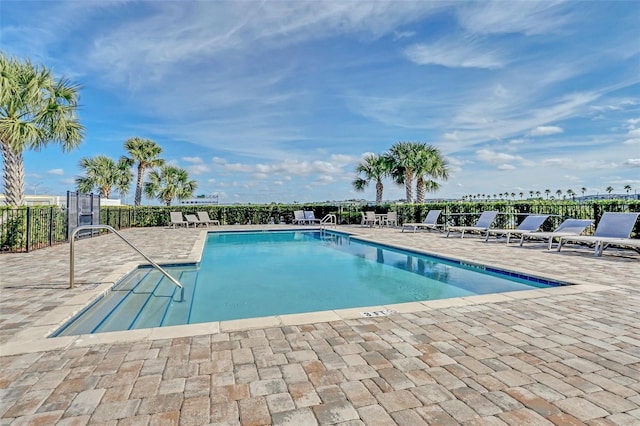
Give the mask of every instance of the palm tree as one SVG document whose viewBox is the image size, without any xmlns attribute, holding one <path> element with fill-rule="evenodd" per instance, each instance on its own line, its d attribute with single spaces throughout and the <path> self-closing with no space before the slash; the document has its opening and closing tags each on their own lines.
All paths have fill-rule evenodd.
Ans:
<svg viewBox="0 0 640 426">
<path fill-rule="evenodd" d="M 124 146 L 128 153 L 129 157 L 123 156 L 121 159 L 131 166 L 137 165 L 137 176 L 135 197 L 134 202 L 134 206 L 140 206 L 141 202 L 144 174 L 146 169 L 161 166 L 166 162 L 158 156 L 162 153 L 162 148 L 153 141 L 149 139 L 145 139 L 137 137 L 133 137 L 125 141 Z"/>
<path fill-rule="evenodd" d="M 628 195 L 632 188 L 630 188 L 632 187 L 628 184 L 624 186 L 624 188 L 627 194 L 627 197 L 628 199 Z"/>
<path fill-rule="evenodd" d="M 439 149 L 433 146 L 424 144 L 420 144 L 417 150 L 416 167 L 415 171 L 416 179 L 416 203 L 424 203 L 425 197 L 425 192 L 435 192 L 441 187 L 434 179 L 448 180 L 448 166 L 447 162 L 443 157 Z"/>
<path fill-rule="evenodd" d="M 382 180 L 390 174 L 390 165 L 386 157 L 373 154 L 371 154 L 364 157 L 363 161 L 357 166 L 356 171 L 358 176 L 352 183 L 353 188 L 357 191 L 363 192 L 371 181 L 376 181 L 376 203 L 381 205 L 383 196 L 383 185 Z"/>
<path fill-rule="evenodd" d="M 520 199 L 523 199 L 524 193 L 525 192 L 520 191 L 522 192 L 519 192 Z"/>
<path fill-rule="evenodd" d="M 575 193 L 572 189 L 568 189 L 566 192 L 567 195 L 571 197 L 574 202 L 575 200 Z"/>
<path fill-rule="evenodd" d="M 586 187 L 582 187 L 581 190 L 581 191 L 583 198 L 585 194 L 587 190 L 587 188 Z"/>
<path fill-rule="evenodd" d="M 84 172 L 84 176 L 76 178 L 77 191 L 87 193 L 92 192 L 94 188 L 98 189 L 101 198 L 109 198 L 109 197 L 114 186 L 121 196 L 127 195 L 132 179 L 132 174 L 126 161 L 121 160 L 117 163 L 112 159 L 102 155 L 90 158 L 81 158 L 79 165 Z"/>
<path fill-rule="evenodd" d="M 149 181 L 144 183 L 144 193 L 149 198 L 155 198 L 163 202 L 169 207 L 173 199 L 181 200 L 192 196 L 197 187 L 196 181 L 190 180 L 187 171 L 179 167 L 163 165 L 158 169 L 152 170 L 149 174 Z"/>
<path fill-rule="evenodd" d="M 558 197 L 558 198 L 562 195 L 563 191 L 560 189 L 559 188 L 556 192 L 556 194 Z"/>
<path fill-rule="evenodd" d="M 536 191 L 535 193 L 537 198 L 540 198 L 541 197 L 541 193 L 540 191 Z"/>
<path fill-rule="evenodd" d="M 534 192 L 535 191 L 531 190 L 529 191 L 530 197 L 531 198 L 533 198 Z"/>
<path fill-rule="evenodd" d="M 551 192 L 551 190 L 549 189 L 545 189 L 545 191 L 544 191 L 547 197 L 547 199 L 549 199 L 549 195 Z"/>
<path fill-rule="evenodd" d="M 413 203 L 413 179 L 418 165 L 419 157 L 418 153 L 424 145 L 417 142 L 396 142 L 385 156 L 391 165 L 391 174 L 397 184 L 404 184 L 406 196 L 406 203 Z"/>
<path fill-rule="evenodd" d="M 55 79 L 49 70 L 43 67 L 36 67 L 29 62 L 7 57 L 4 53 L 0 52 L 0 146 L 3 158 L 6 202 L 10 205 L 17 206 L 24 204 L 24 170 L 23 151 L 28 150 L 39 150 L 51 143 L 59 143 L 64 152 L 74 149 L 82 142 L 84 129 L 76 117 L 79 86 L 72 84 L 65 79 Z"/>
<path fill-rule="evenodd" d="M 612 186 L 608 186 L 606 189 L 606 191 L 610 196 L 611 192 L 615 189 Z"/>
</svg>

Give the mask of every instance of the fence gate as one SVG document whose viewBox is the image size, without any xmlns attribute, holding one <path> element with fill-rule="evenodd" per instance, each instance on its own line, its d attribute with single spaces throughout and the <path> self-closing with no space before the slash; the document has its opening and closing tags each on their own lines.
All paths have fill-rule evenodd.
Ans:
<svg viewBox="0 0 640 426">
<path fill-rule="evenodd" d="M 67 191 L 68 233 L 67 240 L 77 227 L 83 225 L 96 225 L 100 223 L 100 197 L 92 193 L 88 194 Z M 86 230 L 78 233 L 79 237 L 98 234 L 100 230 Z"/>
</svg>

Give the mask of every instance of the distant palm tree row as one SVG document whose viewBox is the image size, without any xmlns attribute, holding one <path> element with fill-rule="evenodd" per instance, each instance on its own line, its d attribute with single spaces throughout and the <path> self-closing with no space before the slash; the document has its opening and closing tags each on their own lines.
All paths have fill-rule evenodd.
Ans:
<svg viewBox="0 0 640 426">
<path fill-rule="evenodd" d="M 510 197 L 513 199 L 517 198 L 515 192 L 506 192 L 502 193 L 486 194 L 483 193 L 463 195 L 461 200 L 469 201 L 487 199 L 504 199 Z M 559 198 L 565 199 L 568 197 L 574 200 L 576 195 L 575 190 L 569 189 L 564 192 L 560 189 L 555 191 L 558 200 Z M 542 198 L 542 192 L 530 190 L 529 193 L 529 198 Z M 547 199 L 557 199 L 553 195 L 549 196 L 553 191 L 545 188 L 544 193 Z M 608 186 L 605 191 L 610 195 L 614 190 L 613 186 Z M 624 189 L 628 195 L 632 188 L 630 185 L 625 185 Z M 587 191 L 587 187 L 582 187 L 581 191 L 583 197 Z M 521 190 L 518 194 L 521 200 L 524 197 L 525 193 Z"/>
<path fill-rule="evenodd" d="M 141 203 L 143 188 L 146 196 L 151 199 L 157 199 L 169 206 L 174 199 L 184 199 L 192 196 L 198 184 L 189 178 L 187 171 L 178 167 L 166 165 L 164 159 L 160 158 L 163 149 L 150 139 L 135 137 L 125 141 L 124 147 L 129 156 L 123 156 L 117 161 L 102 155 L 89 158 L 82 158 L 79 165 L 85 174 L 75 180 L 78 191 L 87 193 L 97 189 L 101 197 L 108 198 L 114 187 L 122 197 L 128 193 L 133 177 L 130 167 L 137 166 L 137 175 L 134 205 L 138 207 Z M 144 174 L 147 169 L 151 169 L 148 182 L 144 182 Z"/>
<path fill-rule="evenodd" d="M 381 203 L 383 198 L 384 178 L 390 178 L 397 184 L 405 186 L 406 202 L 413 203 L 413 183 L 415 178 L 416 197 L 415 202 L 424 203 L 426 192 L 436 192 L 440 186 L 436 179 L 448 180 L 448 164 L 437 147 L 420 142 L 397 142 L 386 152 L 382 154 L 371 154 L 366 156 L 356 169 L 357 177 L 351 184 L 356 191 L 363 191 L 371 182 L 375 182 L 376 188 L 376 203 Z"/>
</svg>

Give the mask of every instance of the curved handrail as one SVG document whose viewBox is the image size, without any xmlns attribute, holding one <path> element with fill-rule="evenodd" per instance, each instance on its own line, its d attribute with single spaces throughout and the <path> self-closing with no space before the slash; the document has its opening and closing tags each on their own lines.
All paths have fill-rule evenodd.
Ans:
<svg viewBox="0 0 640 426">
<path fill-rule="evenodd" d="M 75 228 L 70 237 L 70 274 L 69 289 L 74 289 L 74 243 L 76 235 L 80 230 L 95 229 L 105 229 L 114 233 L 137 252 L 145 258 L 151 265 L 157 269 L 175 285 L 181 289 L 181 297 L 180 302 L 184 301 L 184 288 L 182 284 L 173 277 L 155 262 L 146 255 L 132 243 L 128 240 L 114 228 L 108 225 L 98 224 L 94 225 L 82 225 Z"/>
<path fill-rule="evenodd" d="M 327 214 L 321 219 L 320 223 L 321 227 L 326 224 L 332 225 L 337 228 L 337 216 L 334 214 Z"/>
</svg>

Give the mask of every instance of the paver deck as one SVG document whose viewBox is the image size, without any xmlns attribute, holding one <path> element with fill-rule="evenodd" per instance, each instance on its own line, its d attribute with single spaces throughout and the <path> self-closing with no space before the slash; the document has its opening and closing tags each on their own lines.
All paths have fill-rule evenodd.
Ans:
<svg viewBox="0 0 640 426">
<path fill-rule="evenodd" d="M 98 424 L 119 425 L 289 424 L 410 425 L 428 424 L 499 425 L 640 424 L 640 255 L 632 251 L 607 250 L 602 258 L 594 258 L 589 250 L 566 248 L 560 253 L 547 251 L 543 244 L 530 243 L 522 248 L 492 239 L 488 244 L 477 238 L 447 238 L 437 233 L 402 233 L 396 229 L 339 227 L 371 240 L 577 283 L 567 287 L 391 306 L 400 313 L 385 317 L 365 318 L 350 310 L 93 335 L 46 339 L 46 334 L 143 260 L 112 234 L 80 241 L 76 245 L 76 289 L 68 290 L 68 244 L 24 254 L 0 254 L 0 424 L 69 425 Z M 197 261 L 204 237 L 202 229 L 124 229 L 124 236 L 159 262 Z"/>
</svg>

